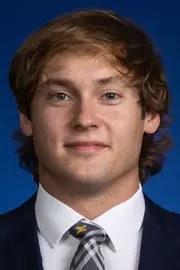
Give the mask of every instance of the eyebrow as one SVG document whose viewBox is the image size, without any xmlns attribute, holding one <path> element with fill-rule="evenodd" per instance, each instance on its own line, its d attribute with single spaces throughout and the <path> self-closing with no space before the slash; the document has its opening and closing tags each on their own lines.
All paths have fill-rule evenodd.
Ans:
<svg viewBox="0 0 180 270">
<path fill-rule="evenodd" d="M 62 78 L 58 77 L 60 78 L 49 78 L 39 86 L 42 87 L 40 88 L 51 85 L 68 86 L 72 88 L 74 88 L 75 85 L 74 85 L 73 81 L 70 80 L 66 78 Z M 114 76 L 105 77 L 103 78 L 99 78 L 93 81 L 93 84 L 96 86 L 103 86 L 105 85 L 120 82 L 118 83 L 124 84 L 124 79 L 123 81 L 122 76 L 118 75 L 114 75 Z"/>
</svg>

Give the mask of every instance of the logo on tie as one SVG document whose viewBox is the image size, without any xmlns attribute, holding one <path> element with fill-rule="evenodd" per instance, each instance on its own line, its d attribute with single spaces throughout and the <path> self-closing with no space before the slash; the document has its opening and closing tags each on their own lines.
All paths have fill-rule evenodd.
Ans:
<svg viewBox="0 0 180 270">
<path fill-rule="evenodd" d="M 82 225 L 84 226 L 77 226 L 76 229 L 76 233 L 78 236 L 81 232 L 85 232 L 86 230 L 86 225 Z"/>
</svg>

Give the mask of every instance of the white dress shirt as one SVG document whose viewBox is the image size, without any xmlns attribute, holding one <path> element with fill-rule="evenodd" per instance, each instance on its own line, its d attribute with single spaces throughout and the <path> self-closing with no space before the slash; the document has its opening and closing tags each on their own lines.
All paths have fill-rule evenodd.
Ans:
<svg viewBox="0 0 180 270">
<path fill-rule="evenodd" d="M 145 209 L 145 203 L 141 185 L 138 191 L 128 200 L 114 207 L 92 220 L 95 223 L 101 226 L 107 233 L 110 239 L 109 243 L 101 243 L 101 249 L 103 255 L 104 255 L 106 270 L 137 270 L 138 268 L 141 243 L 142 233 L 142 225 Z M 69 234 L 68 229 L 81 219 L 86 218 L 62 202 L 53 197 L 43 189 L 43 188 L 40 184 L 39 187 L 35 207 L 36 218 L 38 225 L 38 236 L 43 263 L 44 270 L 69 270 L 70 264 L 80 242 L 80 240 L 75 238 Z"/>
</svg>

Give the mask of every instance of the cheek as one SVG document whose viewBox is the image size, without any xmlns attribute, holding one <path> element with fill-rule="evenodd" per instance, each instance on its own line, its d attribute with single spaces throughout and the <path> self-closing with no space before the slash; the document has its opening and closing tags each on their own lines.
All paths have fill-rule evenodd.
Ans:
<svg viewBox="0 0 180 270">
<path fill-rule="evenodd" d="M 113 129 L 113 134 L 115 134 L 115 137 L 118 143 L 122 145 L 128 144 L 132 146 L 133 144 L 136 145 L 141 143 L 143 134 L 143 120 L 141 120 L 141 114 L 137 111 L 131 112 L 127 110 L 128 111 L 123 111 L 123 113 L 116 114 L 116 116 L 112 119 L 111 124 L 111 125 Z"/>
<path fill-rule="evenodd" d="M 54 111 L 50 110 L 44 110 L 40 112 L 35 113 L 37 114 L 36 115 L 32 121 L 32 128 L 34 136 L 41 138 L 39 139 L 55 141 L 57 137 L 59 138 L 63 129 L 65 119 L 59 114 Z"/>
</svg>

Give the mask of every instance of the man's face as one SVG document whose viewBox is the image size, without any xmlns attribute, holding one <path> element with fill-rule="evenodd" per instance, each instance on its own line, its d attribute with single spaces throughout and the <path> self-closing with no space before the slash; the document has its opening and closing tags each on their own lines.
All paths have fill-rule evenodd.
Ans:
<svg viewBox="0 0 180 270">
<path fill-rule="evenodd" d="M 153 117 L 147 114 L 144 120 L 142 118 L 140 105 L 137 103 L 139 99 L 136 90 L 128 86 L 122 78 L 118 70 L 110 66 L 105 58 L 101 57 L 97 58 L 88 56 L 68 56 L 56 56 L 49 62 L 43 76 L 44 83 L 35 94 L 32 104 L 32 118 L 31 122 L 24 121 L 25 117 L 21 115 L 21 126 L 26 135 L 33 135 L 35 149 L 39 160 L 40 172 L 46 172 L 54 179 L 64 185 L 72 188 L 82 187 L 90 191 L 90 189 L 100 190 L 124 178 L 129 174 L 138 175 L 138 162 L 141 149 L 143 132 L 154 133 L 159 125 L 159 116 Z M 100 141 L 107 145 L 107 147 L 97 148 L 69 148 L 64 145 L 76 141 Z"/>
</svg>

